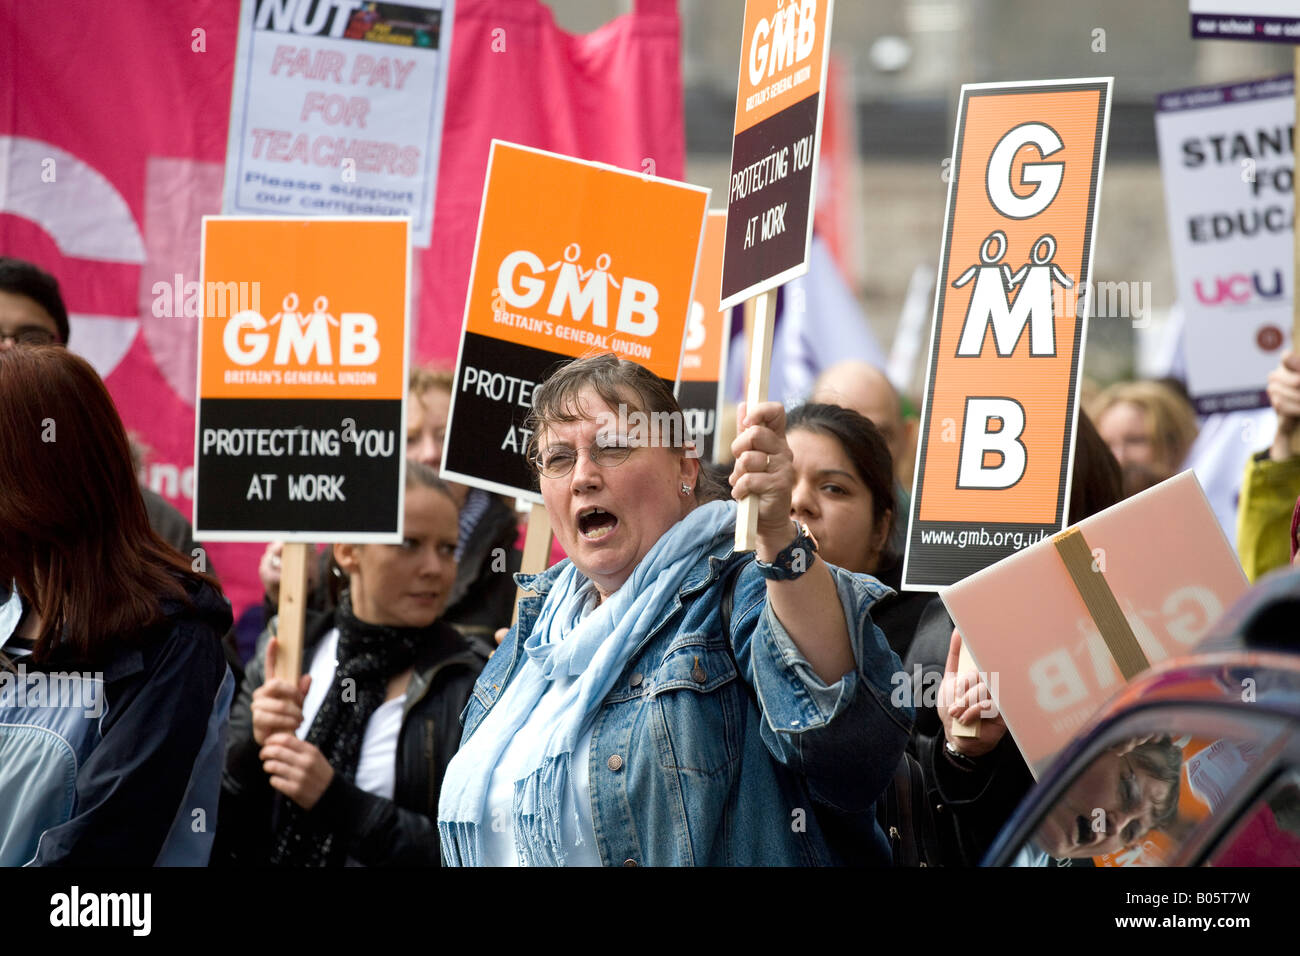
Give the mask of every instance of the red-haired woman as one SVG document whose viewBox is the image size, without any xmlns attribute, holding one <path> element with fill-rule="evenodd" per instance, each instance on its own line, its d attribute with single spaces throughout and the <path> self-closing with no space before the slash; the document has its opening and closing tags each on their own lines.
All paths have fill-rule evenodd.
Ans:
<svg viewBox="0 0 1300 956">
<path fill-rule="evenodd" d="M 60 347 L 0 350 L 0 864 L 206 865 L 216 821 L 225 727 L 234 685 L 218 640 L 231 624 L 229 605 L 213 582 L 152 532 L 133 471 L 125 431 L 102 381 L 85 361 Z"/>
</svg>

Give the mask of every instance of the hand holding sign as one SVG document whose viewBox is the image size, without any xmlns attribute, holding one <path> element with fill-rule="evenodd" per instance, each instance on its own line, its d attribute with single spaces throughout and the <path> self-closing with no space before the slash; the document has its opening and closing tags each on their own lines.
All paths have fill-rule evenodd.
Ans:
<svg viewBox="0 0 1300 956">
<path fill-rule="evenodd" d="M 962 641 L 958 631 L 954 628 L 936 707 L 947 740 L 958 753 L 970 757 L 981 756 L 993 750 L 1007 731 L 1005 721 L 997 710 L 983 674 L 973 670 L 962 670 L 960 664 Z M 955 728 L 959 723 L 977 729 L 974 736 L 956 733 Z"/>
<path fill-rule="evenodd" d="M 730 479 L 736 500 L 753 496 L 757 513 L 757 547 L 759 560 L 769 561 L 793 539 L 790 515 L 794 479 L 793 456 L 785 437 L 785 410 L 779 402 L 764 402 L 753 406 L 741 403 L 738 408 L 738 425 L 743 429 L 731 446 L 735 464 Z"/>
<path fill-rule="evenodd" d="M 1289 350 L 1283 356 L 1278 366 L 1268 375 L 1267 393 L 1271 404 L 1278 417 L 1276 436 L 1269 456 L 1275 460 L 1286 460 L 1300 453 L 1300 448 L 1295 447 L 1300 434 L 1300 356 Z"/>
<path fill-rule="evenodd" d="M 302 703 L 310 686 L 311 675 L 303 675 L 295 682 L 273 677 L 279 664 L 280 647 L 277 638 L 271 637 L 267 644 L 265 660 L 265 681 L 253 692 L 251 707 L 254 741 L 261 746 L 274 734 L 283 732 L 294 733 L 303 721 Z"/>
</svg>

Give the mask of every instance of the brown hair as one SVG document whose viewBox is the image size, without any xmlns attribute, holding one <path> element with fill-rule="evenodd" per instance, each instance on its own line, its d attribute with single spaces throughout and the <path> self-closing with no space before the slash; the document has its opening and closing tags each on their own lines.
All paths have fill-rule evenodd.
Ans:
<svg viewBox="0 0 1300 956">
<path fill-rule="evenodd" d="M 1094 422 L 1100 421 L 1103 414 L 1116 404 L 1131 403 L 1144 411 L 1151 428 L 1152 450 L 1158 464 L 1171 474 L 1179 468 L 1198 433 L 1198 427 L 1194 411 L 1185 399 L 1167 385 L 1152 380 L 1112 384 L 1100 393 L 1090 404 L 1087 410 Z"/>
<path fill-rule="evenodd" d="M 60 646 L 88 663 L 101 662 L 115 642 L 132 640 L 163 619 L 162 599 L 189 601 L 183 580 L 187 578 L 217 587 L 215 579 L 201 573 L 152 531 L 135 475 L 125 430 L 105 386 L 88 363 L 60 346 L 0 351 L 0 546 L 0 581 L 16 581 L 20 594 L 43 619 L 32 657 L 41 664 Z"/>
<path fill-rule="evenodd" d="M 445 369 L 419 365 L 411 366 L 408 379 L 409 393 L 412 397 L 421 397 L 427 392 L 438 389 L 451 393 L 454 388 L 454 373 Z"/>
<path fill-rule="evenodd" d="M 888 541 L 897 516 L 896 511 L 894 466 L 888 445 L 878 427 L 855 410 L 829 403 L 808 403 L 797 407 L 787 414 L 786 433 L 801 429 L 835 438 L 853 464 L 859 478 L 872 496 L 874 525 L 879 527 L 889 513 L 889 523 L 884 535 L 885 544 L 883 557 L 892 560 L 897 556 L 890 553 Z"/>
<path fill-rule="evenodd" d="M 531 431 L 526 452 L 536 474 L 534 462 L 541 434 L 551 425 L 585 420 L 587 416 L 579 402 L 581 391 L 591 389 L 611 410 L 627 404 L 630 412 L 639 412 L 648 416 L 669 415 L 675 421 L 685 423 L 681 408 L 665 382 L 636 362 L 620 359 L 612 353 L 600 353 L 572 360 L 550 375 L 533 394 L 533 404 L 525 426 Z M 702 467 L 693 494 L 699 503 L 728 498 L 730 492 Z M 674 442 L 674 450 L 681 454 L 682 448 Z"/>
<path fill-rule="evenodd" d="M 1067 519 L 1070 524 L 1075 524 L 1119 502 L 1125 497 L 1120 465 L 1086 413 L 1080 409 L 1071 480 L 1071 488 Z"/>
</svg>

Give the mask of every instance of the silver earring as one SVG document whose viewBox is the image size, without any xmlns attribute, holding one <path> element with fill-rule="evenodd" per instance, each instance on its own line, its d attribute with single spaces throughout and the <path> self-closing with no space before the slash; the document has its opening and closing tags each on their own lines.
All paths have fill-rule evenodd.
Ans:
<svg viewBox="0 0 1300 956">
<path fill-rule="evenodd" d="M 688 495 L 691 493 L 692 489 L 690 485 L 684 482 L 681 486 L 681 493 L 684 495 Z"/>
</svg>

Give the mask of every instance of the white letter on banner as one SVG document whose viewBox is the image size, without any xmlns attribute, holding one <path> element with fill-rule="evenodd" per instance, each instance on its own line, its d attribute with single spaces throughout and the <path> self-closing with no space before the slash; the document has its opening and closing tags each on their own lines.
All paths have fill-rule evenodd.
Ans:
<svg viewBox="0 0 1300 956">
<path fill-rule="evenodd" d="M 341 316 L 340 365 L 371 365 L 379 358 L 380 347 L 376 337 L 377 329 L 377 320 L 371 314 L 344 312 Z"/>
<path fill-rule="evenodd" d="M 1011 189 L 1011 170 L 1016 153 L 1021 147 L 1031 144 L 1037 147 L 1042 157 L 1050 156 L 1064 147 L 1058 134 L 1049 126 L 1039 123 L 1026 123 L 1011 130 L 1004 135 L 992 152 L 987 171 L 987 186 L 990 199 L 1002 214 L 1013 219 L 1027 219 L 1039 214 L 1052 202 L 1060 188 L 1063 176 L 1064 163 L 1024 163 L 1021 175 L 1022 184 L 1038 184 L 1028 196 L 1020 197 Z"/>
<path fill-rule="evenodd" d="M 816 0 L 802 0 L 800 15 L 800 21 L 797 34 L 797 41 L 796 60 L 801 61 L 811 55 L 815 42 Z"/>
<path fill-rule="evenodd" d="M 1024 474 L 1027 460 L 1026 450 L 1019 438 L 1025 428 L 1025 414 L 1021 405 L 1011 398 L 967 398 L 957 486 L 963 489 L 1003 489 L 1015 485 Z M 984 454 L 991 451 L 1001 455 L 1001 463 L 991 468 L 984 467 Z M 1002 428 L 995 432 L 988 431 L 988 422 L 995 418 L 1002 420 Z"/>
<path fill-rule="evenodd" d="M 748 66 L 750 83 L 755 86 L 762 82 L 767 67 L 768 55 L 768 48 L 765 42 L 770 30 L 767 20 L 761 18 L 756 25 L 751 43 L 751 48 Z"/>
<path fill-rule="evenodd" d="M 538 256 L 526 250 L 521 250 L 509 254 L 501 262 L 498 273 L 498 286 L 501 296 L 511 305 L 517 308 L 528 308 L 536 304 L 542 296 L 545 284 L 535 276 L 544 271 L 544 264 Z M 519 286 L 524 291 L 519 291 L 515 285 L 515 273 L 520 265 L 527 265 L 534 277 L 525 276 L 519 278 Z"/>
<path fill-rule="evenodd" d="M 778 71 L 793 65 L 795 61 L 796 18 L 798 14 L 796 8 L 792 4 L 783 10 L 778 10 L 773 16 L 772 24 L 773 28 L 771 50 L 771 58 L 769 64 L 769 77 Z"/>
<path fill-rule="evenodd" d="M 316 353 L 315 361 L 319 364 L 325 366 L 332 364 L 332 351 L 329 336 L 329 325 L 323 321 L 311 321 L 303 328 L 294 318 L 286 318 L 281 321 L 274 361 L 275 365 L 284 365 L 288 363 L 291 348 L 298 364 L 305 364 L 312 360 L 312 352 Z"/>
<path fill-rule="evenodd" d="M 658 289 L 651 283 L 629 277 L 624 280 L 616 322 L 616 331 L 641 336 L 652 336 L 657 328 L 658 316 L 655 310 L 658 300 Z M 637 321 L 632 319 L 633 314 L 643 317 Z"/>
<path fill-rule="evenodd" d="M 608 310 L 607 306 L 608 278 L 604 272 L 592 269 L 585 286 L 581 285 L 577 264 L 566 261 L 561 267 L 547 311 L 552 316 L 561 316 L 568 301 L 571 317 L 576 321 L 581 321 L 588 309 L 592 309 L 592 323 L 603 328 L 608 326 Z"/>
<path fill-rule="evenodd" d="M 223 335 L 223 345 L 230 360 L 240 365 L 247 366 L 259 362 L 265 355 L 268 348 L 268 336 L 259 330 L 266 328 L 267 323 L 263 316 L 254 311 L 242 311 L 231 317 L 225 327 Z M 241 345 L 240 332 L 245 329 L 251 330 L 245 339 L 248 343 L 248 348 Z"/>
<path fill-rule="evenodd" d="M 1012 305 L 1008 306 L 1007 293 L 997 267 L 983 266 L 977 269 L 976 281 L 956 354 L 960 357 L 977 357 L 981 354 L 988 324 L 993 324 L 995 350 L 1000 357 L 1011 357 L 1027 323 L 1030 328 L 1030 356 L 1055 356 L 1054 327 L 1054 304 L 1049 274 L 1029 268 L 1026 273 L 1035 281 L 1025 283 Z"/>
</svg>

